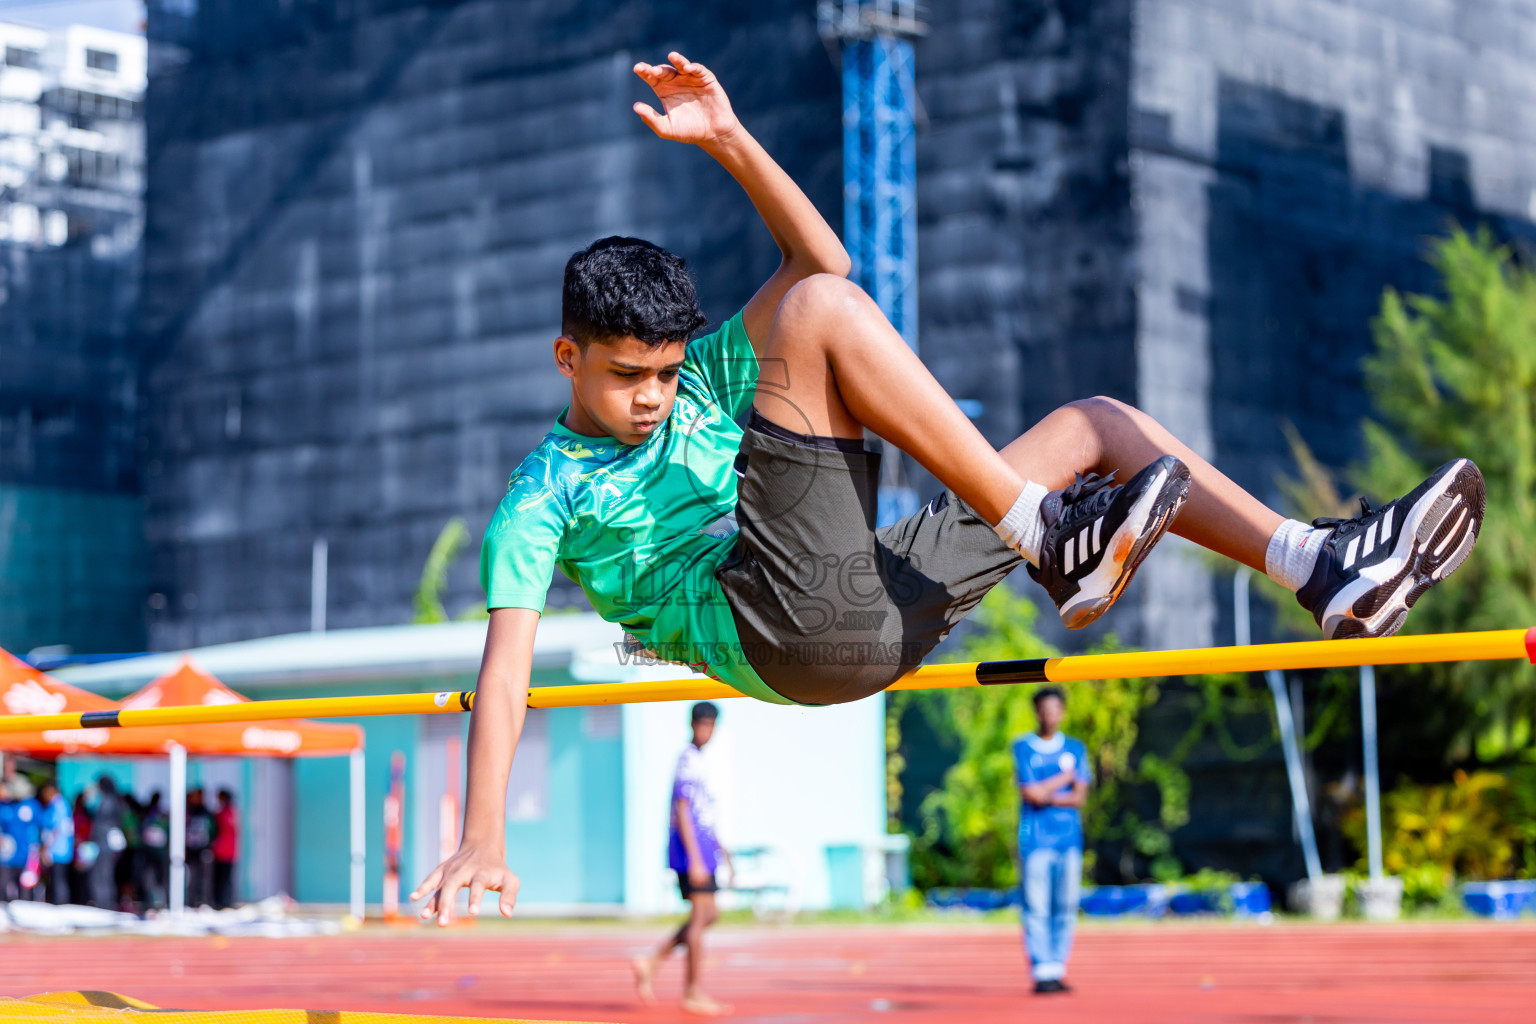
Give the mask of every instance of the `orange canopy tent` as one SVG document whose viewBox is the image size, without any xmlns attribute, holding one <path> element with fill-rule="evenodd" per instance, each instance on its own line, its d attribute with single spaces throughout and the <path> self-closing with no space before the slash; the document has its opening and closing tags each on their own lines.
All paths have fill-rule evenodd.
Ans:
<svg viewBox="0 0 1536 1024">
<path fill-rule="evenodd" d="M 350 759 L 350 843 L 351 907 L 354 918 L 363 917 L 364 820 L 363 815 L 363 730 L 357 726 L 291 719 L 265 722 L 227 723 L 166 727 L 173 740 L 168 747 L 171 757 L 170 884 L 172 913 L 180 912 L 185 864 L 185 760 L 186 754 L 283 757 L 348 755 Z M 154 680 L 119 703 L 122 709 L 235 704 L 249 700 L 185 658 L 175 670 Z"/>
<path fill-rule="evenodd" d="M 363 825 L 363 730 L 357 726 L 299 720 L 270 721 L 120 729 L 107 727 L 0 734 L 0 749 L 45 756 L 80 754 L 128 756 L 169 755 L 171 763 L 170 809 L 171 910 L 181 910 L 184 881 L 186 754 L 295 757 L 351 755 L 351 904 L 354 917 L 362 917 Z M 249 700 L 188 661 L 118 703 L 55 679 L 0 649 L 0 713 L 17 715 L 175 706 L 242 703 Z"/>
<path fill-rule="evenodd" d="M 177 740 L 168 728 L 121 730 L 104 727 L 39 731 L 35 733 L 11 733 L 0 735 L 0 748 L 45 757 L 79 753 L 129 755 L 167 753 L 167 744 Z M 0 650 L 0 713 L 19 715 L 87 711 L 111 711 L 120 708 L 117 702 L 69 685 L 51 677 L 5 651 Z"/>
<path fill-rule="evenodd" d="M 191 754 L 249 756 L 341 756 L 363 747 L 363 730 L 356 726 L 290 719 L 255 723 L 225 723 L 168 727 L 164 729 Z M 139 709 L 178 706 L 200 706 L 245 703 L 249 700 L 188 660 L 184 660 L 177 669 L 156 679 L 119 702 L 122 709 Z"/>
</svg>

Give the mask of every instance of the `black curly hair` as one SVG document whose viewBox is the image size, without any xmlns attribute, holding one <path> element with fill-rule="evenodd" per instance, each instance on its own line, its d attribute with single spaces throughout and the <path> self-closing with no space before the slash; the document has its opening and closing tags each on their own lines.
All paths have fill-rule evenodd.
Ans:
<svg viewBox="0 0 1536 1024">
<path fill-rule="evenodd" d="M 598 240 L 571 256 L 565 268 L 562 299 L 562 332 L 584 349 L 590 342 L 632 337 L 651 346 L 687 340 L 708 321 L 698 308 L 694 285 L 685 268 L 684 259 L 649 242 L 634 237 L 612 236 Z"/>
<path fill-rule="evenodd" d="M 1066 701 L 1065 692 L 1058 686 L 1046 685 L 1035 690 L 1032 697 L 1032 702 L 1037 708 L 1045 699 L 1055 698 L 1065 705 Z"/>
</svg>

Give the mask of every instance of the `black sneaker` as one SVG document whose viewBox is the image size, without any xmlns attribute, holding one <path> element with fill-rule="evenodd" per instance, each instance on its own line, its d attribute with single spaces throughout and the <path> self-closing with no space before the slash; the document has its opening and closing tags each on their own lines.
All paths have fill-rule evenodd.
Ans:
<svg viewBox="0 0 1536 1024">
<path fill-rule="evenodd" d="M 1063 983 L 1057 980 L 1043 980 L 1035 982 L 1034 989 L 1035 994 L 1050 994 L 1063 992 L 1067 990 Z"/>
<path fill-rule="evenodd" d="M 1099 618 L 1118 598 L 1153 545 L 1161 538 L 1187 497 L 1190 480 L 1189 469 L 1174 456 L 1163 456 L 1140 471 L 1124 485 L 1112 485 L 1114 476 L 1078 475 L 1077 481 L 1063 491 L 1050 492 L 1040 505 L 1046 529 L 1039 567 L 1029 566 L 1029 574 L 1049 591 L 1068 629 L 1082 629 Z"/>
<path fill-rule="evenodd" d="M 1451 574 L 1468 557 L 1475 543 L 1485 511 L 1485 484 L 1479 469 L 1469 460 L 1457 459 L 1443 465 L 1409 494 L 1373 510 L 1362 497 L 1362 514 L 1349 520 L 1320 518 L 1312 525 L 1334 529 L 1324 542 L 1309 580 L 1297 593 L 1297 601 L 1312 614 L 1328 639 L 1389 636 L 1400 630 L 1408 611 L 1425 591 Z"/>
</svg>

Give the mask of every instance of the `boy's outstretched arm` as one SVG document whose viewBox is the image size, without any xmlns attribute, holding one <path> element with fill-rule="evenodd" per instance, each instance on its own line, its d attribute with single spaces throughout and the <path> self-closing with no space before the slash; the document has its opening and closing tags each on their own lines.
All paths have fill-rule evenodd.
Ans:
<svg viewBox="0 0 1536 1024">
<path fill-rule="evenodd" d="M 463 832 L 458 852 L 438 866 L 411 894 L 412 901 L 427 897 L 419 915 L 426 920 L 435 915 L 440 926 L 449 923 L 458 889 L 469 888 L 469 913 L 478 913 L 480 899 L 487 890 L 501 892 L 499 907 L 503 916 L 511 916 L 521 882 L 505 863 L 505 800 L 510 768 L 525 719 L 534 639 L 540 613 L 529 609 L 500 607 L 491 612 L 482 664 L 476 686 L 466 757 L 468 765 Z"/>
<path fill-rule="evenodd" d="M 653 88 L 664 109 L 661 114 L 646 103 L 634 103 L 634 111 L 662 138 L 699 145 L 725 167 L 744 188 L 783 254 L 780 266 L 749 302 L 744 311 L 744 324 L 755 351 L 760 352 L 778 305 L 791 286 L 812 274 L 827 273 L 846 277 L 852 263 L 839 238 L 802 191 L 737 120 L 722 85 L 707 68 L 672 51 L 664 65 L 637 64 L 633 70 Z"/>
</svg>

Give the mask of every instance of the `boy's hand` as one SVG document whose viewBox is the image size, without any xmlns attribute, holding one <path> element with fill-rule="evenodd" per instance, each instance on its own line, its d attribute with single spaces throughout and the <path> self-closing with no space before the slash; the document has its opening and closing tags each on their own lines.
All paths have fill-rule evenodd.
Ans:
<svg viewBox="0 0 1536 1024">
<path fill-rule="evenodd" d="M 651 86 L 665 111 L 661 114 L 644 102 L 636 102 L 632 108 L 659 137 L 670 140 L 702 145 L 720 141 L 734 132 L 738 123 L 725 92 L 713 73 L 701 64 L 691 62 L 675 50 L 668 55 L 668 64 L 652 65 L 641 62 L 634 66 L 634 72 Z"/>
<path fill-rule="evenodd" d="M 434 870 L 410 896 L 412 902 L 427 896 L 419 916 L 425 921 L 436 915 L 439 927 L 450 923 L 457 892 L 464 887 L 469 888 L 469 915 L 478 915 L 481 897 L 487 890 L 500 892 L 499 909 L 503 916 L 511 917 L 520 887 L 520 879 L 506 866 L 504 855 L 480 847 L 466 844 Z"/>
<path fill-rule="evenodd" d="M 690 884 L 697 889 L 709 884 L 713 879 L 713 873 L 707 870 L 701 862 L 694 862 L 689 865 L 688 873 Z"/>
</svg>

